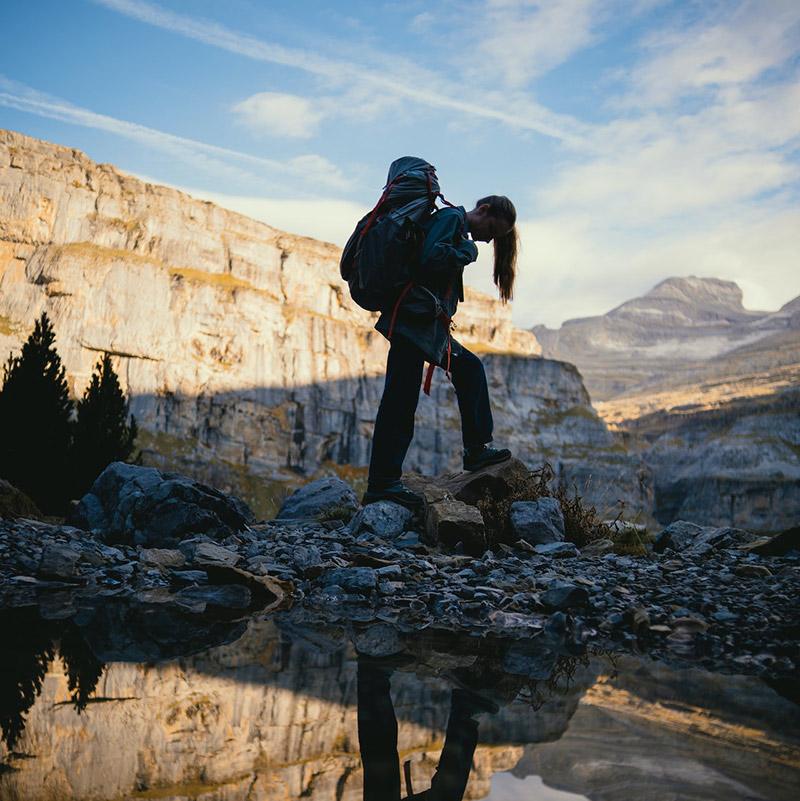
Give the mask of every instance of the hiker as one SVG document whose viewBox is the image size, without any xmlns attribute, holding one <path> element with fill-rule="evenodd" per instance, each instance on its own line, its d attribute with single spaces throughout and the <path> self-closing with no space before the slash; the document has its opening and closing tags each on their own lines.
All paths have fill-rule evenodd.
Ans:
<svg viewBox="0 0 800 801">
<path fill-rule="evenodd" d="M 436 364 L 446 370 L 455 388 L 461 418 L 464 469 L 472 471 L 510 459 L 510 450 L 492 448 L 493 421 L 485 372 L 480 359 L 451 336 L 452 318 L 463 295 L 463 268 L 478 257 L 476 242 L 494 242 L 494 282 L 504 303 L 512 298 L 517 247 L 516 211 L 510 200 L 503 196 L 492 195 L 479 199 L 473 210 L 451 206 L 436 211 L 423 224 L 424 240 L 415 273 L 416 277 L 392 307 L 383 309 L 375 328 L 390 340 L 384 389 L 375 424 L 365 504 L 388 499 L 410 508 L 420 507 L 424 500 L 401 483 L 402 465 L 413 436 L 414 420 L 425 361 L 430 364 L 424 390 L 429 392 L 432 371 Z"/>
</svg>

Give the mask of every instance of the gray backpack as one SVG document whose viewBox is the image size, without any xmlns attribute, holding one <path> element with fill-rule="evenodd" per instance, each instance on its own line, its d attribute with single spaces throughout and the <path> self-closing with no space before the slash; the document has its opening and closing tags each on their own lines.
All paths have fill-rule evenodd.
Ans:
<svg viewBox="0 0 800 801">
<path fill-rule="evenodd" d="M 344 249 L 340 263 L 340 274 L 348 283 L 351 296 L 358 305 L 369 311 L 383 311 L 393 306 L 405 288 L 417 278 L 415 273 L 424 239 L 422 225 L 435 210 L 435 202 L 438 197 L 448 204 L 441 194 L 434 167 L 421 158 L 406 156 L 392 162 L 382 196 L 374 208 L 360 220 Z"/>
</svg>

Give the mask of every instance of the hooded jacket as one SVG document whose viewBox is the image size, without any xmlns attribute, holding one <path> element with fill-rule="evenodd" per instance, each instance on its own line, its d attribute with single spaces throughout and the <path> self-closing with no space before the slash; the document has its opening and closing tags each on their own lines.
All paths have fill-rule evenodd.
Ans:
<svg viewBox="0 0 800 801">
<path fill-rule="evenodd" d="M 449 329 L 447 319 L 454 317 L 459 301 L 463 300 L 463 270 L 466 265 L 476 260 L 478 253 L 477 247 L 468 234 L 466 209 L 460 206 L 441 209 L 432 215 L 423 226 L 425 238 L 415 276 L 415 283 L 403 296 L 399 304 L 383 311 L 374 328 L 389 339 L 389 333 L 403 335 L 421 348 L 431 363 L 446 367 Z M 461 350 L 461 345 L 450 336 L 451 354 L 458 355 Z"/>
</svg>

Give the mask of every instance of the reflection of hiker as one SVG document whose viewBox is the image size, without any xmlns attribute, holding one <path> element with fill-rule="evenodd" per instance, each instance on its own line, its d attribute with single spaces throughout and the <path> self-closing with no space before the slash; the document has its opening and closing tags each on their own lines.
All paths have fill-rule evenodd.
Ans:
<svg viewBox="0 0 800 801">
<path fill-rule="evenodd" d="M 395 668 L 390 661 L 360 656 L 358 660 L 357 690 L 358 694 L 358 732 L 364 779 L 364 801 L 400 801 L 400 774 L 397 747 L 398 726 L 390 694 L 390 678 Z M 478 739 L 478 722 L 475 717 L 482 712 L 497 712 L 499 707 L 492 701 L 466 688 L 455 688 L 451 694 L 451 706 L 443 749 L 429 790 L 413 795 L 410 785 L 410 772 L 406 773 L 407 792 L 406 801 L 461 801 L 466 788 Z"/>
<path fill-rule="evenodd" d="M 386 498 L 410 507 L 422 506 L 422 498 L 405 487 L 400 480 L 404 458 L 413 437 L 414 420 L 425 361 L 442 367 L 448 372 L 456 392 L 461 419 L 465 470 L 475 470 L 510 458 L 510 450 L 491 448 L 493 421 L 485 372 L 480 359 L 451 337 L 451 320 L 463 295 L 462 269 L 478 257 L 475 241 L 494 242 L 494 279 L 504 303 L 512 297 L 517 245 L 515 208 L 507 197 L 493 195 L 481 199 L 469 213 L 462 207 L 450 207 L 439 210 L 425 221 L 423 228 L 425 237 L 416 274 L 417 281 L 409 286 L 399 302 L 382 313 L 375 327 L 390 340 L 384 391 L 376 419 L 365 504 Z M 432 366 L 425 380 L 428 392 Z"/>
</svg>

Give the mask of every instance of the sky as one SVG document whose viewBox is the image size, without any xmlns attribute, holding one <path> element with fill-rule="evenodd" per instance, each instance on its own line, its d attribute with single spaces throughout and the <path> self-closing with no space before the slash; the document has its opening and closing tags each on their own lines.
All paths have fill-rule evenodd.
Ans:
<svg viewBox="0 0 800 801">
<path fill-rule="evenodd" d="M 774 310 L 800 294 L 800 0 L 407 0 L 403 2 L 270 2 L 266 0 L 14 0 L 4 5 L 0 76 L 0 127 L 82 150 L 92 159 L 249 215 L 276 227 L 343 245 L 358 219 L 379 198 L 390 162 L 401 155 L 419 155 L 434 164 L 446 199 L 469 208 L 484 194 L 506 194 L 516 203 L 521 249 L 512 318 L 518 327 L 557 326 L 567 319 L 604 313 L 671 276 L 698 275 L 737 281 L 750 309 Z M 491 245 L 480 245 L 481 257 L 466 272 L 467 283 L 491 294 Z"/>
</svg>

